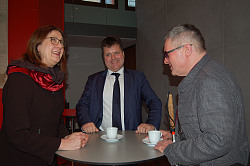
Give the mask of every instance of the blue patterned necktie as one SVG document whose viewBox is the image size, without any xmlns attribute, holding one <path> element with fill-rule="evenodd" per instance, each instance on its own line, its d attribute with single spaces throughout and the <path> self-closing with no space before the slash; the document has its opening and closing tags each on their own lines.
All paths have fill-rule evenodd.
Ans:
<svg viewBox="0 0 250 166">
<path fill-rule="evenodd" d="M 120 89 L 118 77 L 121 75 L 118 73 L 113 73 L 110 75 L 114 75 L 116 78 L 114 85 L 113 93 L 113 97 L 112 112 L 112 126 L 114 127 L 118 127 L 118 130 L 122 130 L 121 119 L 121 113 L 120 96 Z"/>
</svg>

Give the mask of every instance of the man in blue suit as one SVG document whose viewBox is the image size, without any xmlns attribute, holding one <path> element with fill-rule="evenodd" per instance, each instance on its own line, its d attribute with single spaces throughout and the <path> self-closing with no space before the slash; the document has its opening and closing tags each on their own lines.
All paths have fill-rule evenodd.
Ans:
<svg viewBox="0 0 250 166">
<path fill-rule="evenodd" d="M 77 119 L 81 129 L 88 133 L 96 132 L 100 130 L 104 130 L 108 127 L 112 127 L 112 114 L 114 114 L 112 109 L 113 93 L 114 85 L 116 78 L 112 73 L 119 73 L 119 77 L 118 77 L 120 89 L 120 111 L 119 115 L 121 120 L 121 130 L 133 130 L 137 133 L 146 133 L 150 130 L 159 129 L 161 120 L 161 112 L 162 106 L 161 102 L 152 89 L 144 74 L 141 72 L 124 68 L 124 60 L 125 56 L 120 38 L 114 37 L 108 37 L 103 40 L 101 45 L 103 57 L 107 70 L 99 72 L 89 76 L 89 77 L 82 95 L 76 106 Z M 148 117 L 145 123 L 142 123 L 142 101 L 144 100 L 149 109 Z"/>
</svg>

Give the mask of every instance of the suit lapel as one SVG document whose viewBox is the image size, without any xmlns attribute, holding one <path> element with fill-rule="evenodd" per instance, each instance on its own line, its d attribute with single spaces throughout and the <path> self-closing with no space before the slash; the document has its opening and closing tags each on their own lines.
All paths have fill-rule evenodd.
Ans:
<svg viewBox="0 0 250 166">
<path fill-rule="evenodd" d="M 102 98 L 103 94 L 102 96 L 104 87 L 107 71 L 106 69 L 105 71 L 104 71 L 101 73 L 100 73 L 98 81 L 98 96 Z"/>
<path fill-rule="evenodd" d="M 102 109 L 97 111 L 99 111 L 99 115 L 101 115 L 99 117 L 101 121 L 100 126 L 102 122 L 103 112 L 103 91 L 106 77 L 107 71 L 106 69 L 105 71 L 104 71 L 101 73 L 100 73 L 97 84 L 97 94 L 98 102 L 96 103 L 100 103 L 100 108 Z"/>
<path fill-rule="evenodd" d="M 124 69 L 124 119 L 125 129 L 126 131 L 129 127 L 129 120 L 128 122 L 130 115 L 129 117 L 129 112 L 127 108 L 129 99 L 128 99 L 130 95 L 131 89 L 131 81 L 128 80 L 131 80 L 131 75 L 130 75 L 128 70 Z"/>
</svg>

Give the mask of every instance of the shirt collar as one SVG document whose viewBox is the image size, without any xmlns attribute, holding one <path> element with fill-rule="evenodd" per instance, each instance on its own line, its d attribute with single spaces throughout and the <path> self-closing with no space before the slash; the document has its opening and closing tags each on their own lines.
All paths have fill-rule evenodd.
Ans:
<svg viewBox="0 0 250 166">
<path fill-rule="evenodd" d="M 109 76 L 113 73 L 119 73 L 121 77 L 122 76 L 123 78 L 124 72 L 124 67 L 122 67 L 119 71 L 115 72 L 112 71 L 108 69 L 108 76 Z"/>
</svg>

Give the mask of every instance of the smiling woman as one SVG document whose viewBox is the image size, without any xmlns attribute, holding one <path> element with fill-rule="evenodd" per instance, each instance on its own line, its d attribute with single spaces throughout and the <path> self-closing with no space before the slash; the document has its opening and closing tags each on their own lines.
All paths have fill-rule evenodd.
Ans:
<svg viewBox="0 0 250 166">
<path fill-rule="evenodd" d="M 88 135 L 81 133 L 73 133 L 69 135 L 65 125 L 61 117 L 64 110 L 63 79 L 64 81 L 66 70 L 66 63 L 64 45 L 64 33 L 59 28 L 52 26 L 44 26 L 37 29 L 32 35 L 28 43 L 26 53 L 22 59 L 11 62 L 8 66 L 7 70 L 8 78 L 4 86 L 2 95 L 3 107 L 3 120 L 2 127 L 0 131 L 0 160 L 3 165 L 15 166 L 21 164 L 27 166 L 39 166 L 56 165 L 55 151 L 60 150 L 75 150 L 85 146 L 88 139 Z M 13 155 L 16 159 L 13 160 Z"/>
<path fill-rule="evenodd" d="M 53 30 L 53 31 L 49 33 L 42 43 L 38 45 L 37 49 L 41 58 L 42 63 L 49 67 L 53 67 L 58 63 L 59 63 L 61 59 L 64 52 L 64 42 L 61 34 L 59 31 Z"/>
<path fill-rule="evenodd" d="M 28 61 L 37 66 L 50 67 L 58 66 L 62 71 L 66 72 L 66 61 L 64 49 L 65 45 L 64 40 L 64 35 L 63 31 L 56 27 L 52 26 L 43 26 L 45 27 L 41 27 L 34 32 L 29 41 L 26 53 L 24 56 L 24 60 Z M 57 54 L 60 53 L 60 60 L 56 63 L 51 63 L 53 62 L 48 63 L 47 60 L 51 59 L 52 57 L 53 52 Z M 58 40 L 58 42 L 53 42 L 54 38 L 60 40 L 60 45 Z"/>
</svg>

